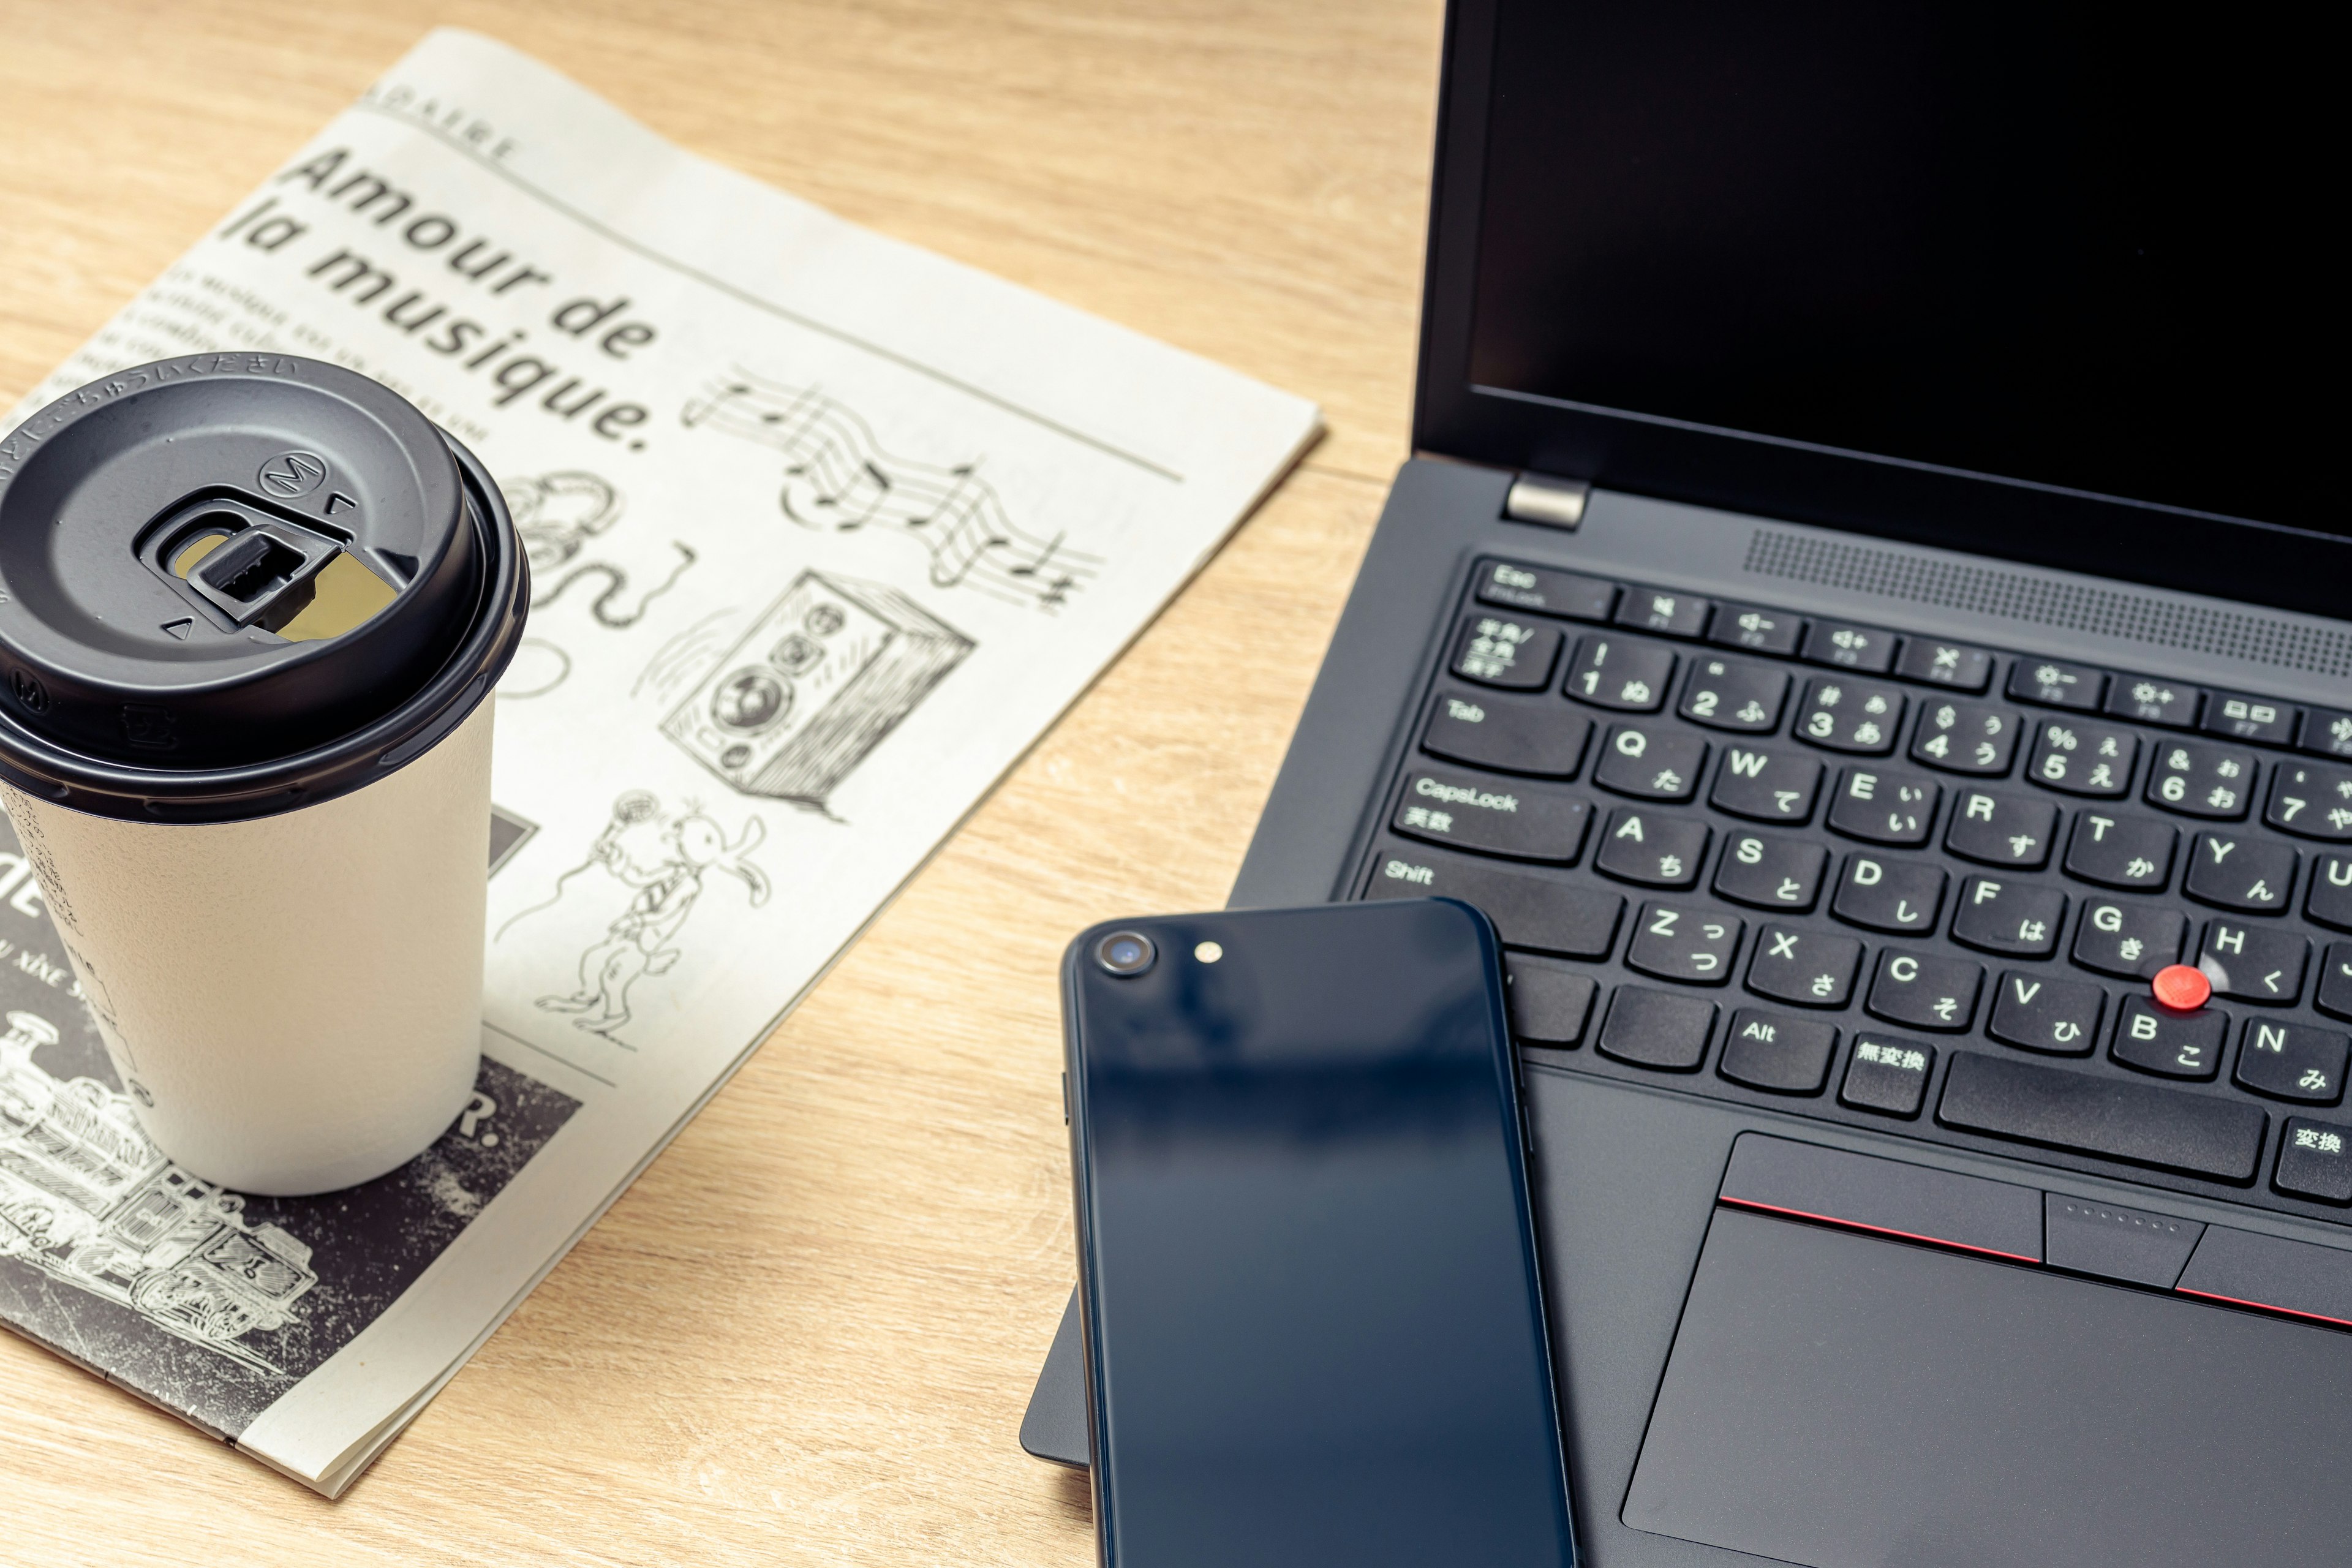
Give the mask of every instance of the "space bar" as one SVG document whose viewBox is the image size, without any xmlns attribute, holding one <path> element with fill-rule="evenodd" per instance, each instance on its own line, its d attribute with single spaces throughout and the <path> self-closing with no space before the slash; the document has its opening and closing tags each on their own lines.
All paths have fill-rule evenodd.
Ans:
<svg viewBox="0 0 2352 1568">
<path fill-rule="evenodd" d="M 1963 1051 L 1954 1053 L 1937 1118 L 1948 1126 L 2242 1184 L 2252 1183 L 2258 1166 L 2268 1119 L 2259 1108 L 2225 1100 Z"/>
</svg>

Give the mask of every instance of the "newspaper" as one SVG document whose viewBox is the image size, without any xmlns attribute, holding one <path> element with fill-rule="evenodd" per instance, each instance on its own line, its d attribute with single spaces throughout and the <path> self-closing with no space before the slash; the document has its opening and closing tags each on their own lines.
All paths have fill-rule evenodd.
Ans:
<svg viewBox="0 0 2352 1568">
<path fill-rule="evenodd" d="M 141 1133 L 87 1016 L 18 845 L 0 848 L 0 1321 L 331 1497 L 347 1487 L 818 978 L 1000 776 L 1175 592 L 1315 434 L 1311 405 L 961 266 L 874 234 L 672 146 L 536 62 L 478 35 L 437 30 L 126 308 L 8 417 L 137 363 L 189 353 L 317 356 L 370 374 L 413 400 L 482 457 L 506 492 L 535 572 L 530 635 L 499 690 L 483 1063 L 478 1094 L 437 1145 L 403 1170 L 350 1192 L 299 1201 L 225 1194 L 171 1167 Z"/>
</svg>

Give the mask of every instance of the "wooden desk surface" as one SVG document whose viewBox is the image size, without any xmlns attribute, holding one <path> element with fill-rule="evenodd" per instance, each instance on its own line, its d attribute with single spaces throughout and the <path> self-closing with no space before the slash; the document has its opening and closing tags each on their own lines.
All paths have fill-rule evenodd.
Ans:
<svg viewBox="0 0 2352 1568">
<path fill-rule="evenodd" d="M 1084 1479 L 1022 1454 L 1016 1426 L 1074 1274 L 1054 969 L 1069 933 L 1117 910 L 1215 907 L 1230 884 L 1396 463 L 1404 458 L 1441 24 L 1440 0 L 729 0 L 719 3 L 0 0 L 0 404 L 17 397 L 434 24 L 470 26 L 542 58 L 673 139 L 863 223 L 988 269 L 1320 401 L 1330 434 L 1220 556 L 998 791 L 849 956 L 341 1503 L 329 1504 L 15 1337 L 0 1332 L 0 1559 L 28 1563 L 418 1562 L 1074 1563 L 1094 1560 Z"/>
</svg>

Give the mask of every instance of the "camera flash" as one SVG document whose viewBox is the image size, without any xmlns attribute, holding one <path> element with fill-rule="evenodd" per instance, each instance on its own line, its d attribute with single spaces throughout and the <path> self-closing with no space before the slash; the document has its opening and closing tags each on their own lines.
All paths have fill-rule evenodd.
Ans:
<svg viewBox="0 0 2352 1568">
<path fill-rule="evenodd" d="M 1213 963 L 1220 961 L 1224 953 L 1221 944 L 1213 941 L 1204 941 L 1196 945 L 1192 954 L 1198 962 L 1204 963 Z"/>
</svg>

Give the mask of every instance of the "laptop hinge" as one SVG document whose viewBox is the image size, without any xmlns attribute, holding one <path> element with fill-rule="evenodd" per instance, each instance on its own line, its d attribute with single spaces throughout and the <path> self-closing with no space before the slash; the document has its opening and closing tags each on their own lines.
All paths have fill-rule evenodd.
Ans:
<svg viewBox="0 0 2352 1568">
<path fill-rule="evenodd" d="M 1590 491 L 1588 482 L 1522 472 L 1512 481 L 1502 511 L 1506 519 L 1574 531 L 1580 522 Z"/>
</svg>

